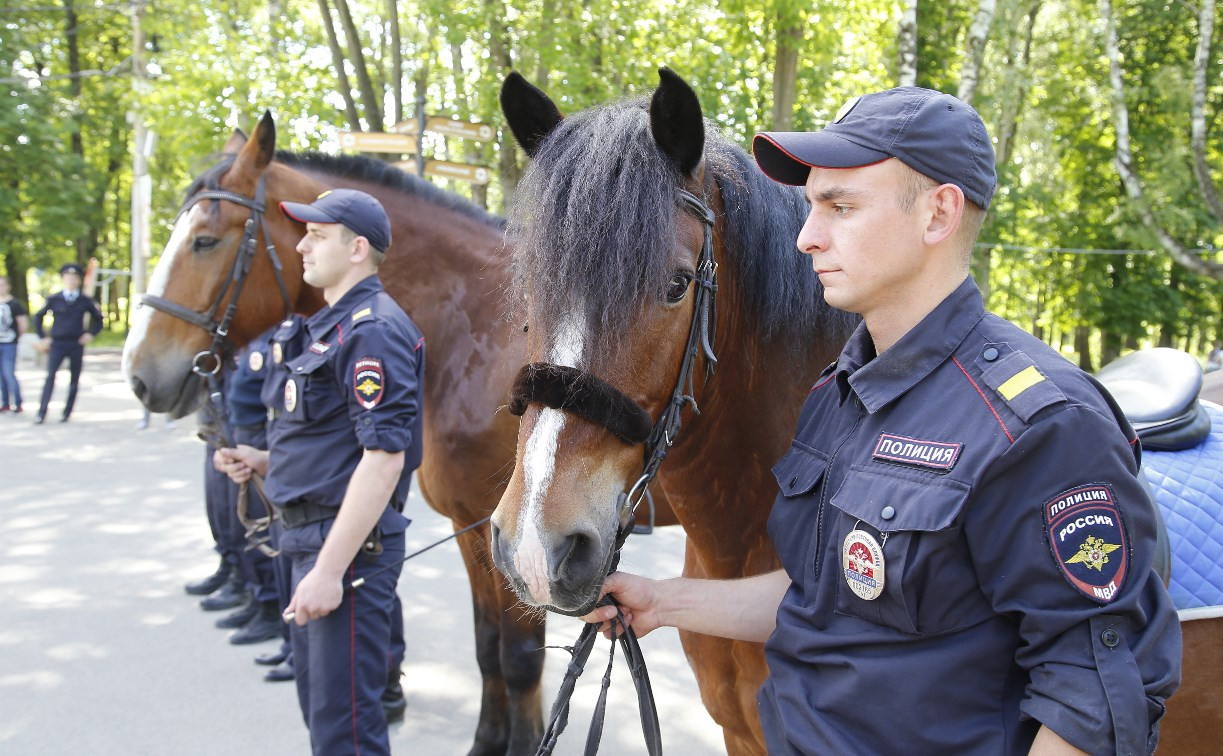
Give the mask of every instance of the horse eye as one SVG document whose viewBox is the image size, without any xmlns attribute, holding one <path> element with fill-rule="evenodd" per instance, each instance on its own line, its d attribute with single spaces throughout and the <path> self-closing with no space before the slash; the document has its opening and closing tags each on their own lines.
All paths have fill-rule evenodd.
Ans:
<svg viewBox="0 0 1223 756">
<path fill-rule="evenodd" d="M 687 271 L 682 271 L 676 273 L 668 283 L 665 295 L 666 299 L 669 304 L 676 304 L 683 300 L 694 277 L 692 273 Z"/>
<path fill-rule="evenodd" d="M 193 250 L 197 252 L 206 251 L 216 246 L 219 242 L 219 240 L 213 237 L 205 236 L 199 236 L 194 239 L 193 244 Z"/>
</svg>

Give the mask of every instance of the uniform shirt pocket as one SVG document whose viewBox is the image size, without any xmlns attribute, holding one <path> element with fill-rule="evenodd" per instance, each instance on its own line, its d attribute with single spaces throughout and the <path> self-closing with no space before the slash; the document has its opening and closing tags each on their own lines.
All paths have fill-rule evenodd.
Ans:
<svg viewBox="0 0 1223 756">
<path fill-rule="evenodd" d="M 283 409 L 285 418 L 301 422 L 316 421 L 327 415 L 327 398 L 337 393 L 333 380 L 326 369 L 327 359 L 325 355 L 306 352 L 288 364 L 288 376 L 284 386 Z"/>
<path fill-rule="evenodd" d="M 837 583 L 836 611 L 914 635 L 938 634 L 968 626 L 989 615 L 990 609 L 979 587 L 960 525 L 962 513 L 972 488 L 966 483 L 943 476 L 914 471 L 882 469 L 875 462 L 853 466 L 830 501 L 833 507 L 827 528 L 832 541 L 826 551 Z M 881 593 L 873 599 L 862 598 L 850 588 L 843 560 L 845 538 L 854 530 L 862 531 L 880 545 L 883 560 Z"/>
<path fill-rule="evenodd" d="M 792 580 L 803 580 L 815 546 L 816 525 L 819 512 L 818 494 L 821 481 L 828 465 L 827 457 L 821 452 L 795 441 L 789 451 L 772 469 L 780 489 L 769 518 L 768 531 L 782 562 Z"/>
</svg>

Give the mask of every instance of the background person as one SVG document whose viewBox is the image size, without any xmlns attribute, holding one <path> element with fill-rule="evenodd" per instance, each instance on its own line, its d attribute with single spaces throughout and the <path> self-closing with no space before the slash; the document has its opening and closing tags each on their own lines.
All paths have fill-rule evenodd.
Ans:
<svg viewBox="0 0 1223 756">
<path fill-rule="evenodd" d="M 7 276 L 0 276 L 0 413 L 9 412 L 17 414 L 22 412 L 22 395 L 15 371 L 19 339 L 28 329 L 29 325 L 27 312 L 23 304 L 11 296 L 11 282 Z"/>
<path fill-rule="evenodd" d="M 51 295 L 33 317 L 35 330 L 47 354 L 47 374 L 35 423 L 42 424 L 45 420 L 55 383 L 55 375 L 64 359 L 69 360 L 70 382 L 60 422 L 68 422 L 75 403 L 83 360 L 84 348 L 102 329 L 102 314 L 92 299 L 81 291 L 84 270 L 77 263 L 68 263 L 59 268 L 64 289 Z M 52 314 L 54 321 L 49 335 L 44 331 L 43 320 L 48 313 Z"/>
<path fill-rule="evenodd" d="M 779 490 L 768 525 L 784 569 L 739 581 L 653 580 L 615 572 L 605 586 L 627 609 L 629 622 L 641 633 L 664 624 L 725 637 L 764 642 L 769 674 L 756 699 L 770 753 L 1147 753 L 1154 749 L 1165 701 L 1180 683 L 1179 619 L 1153 565 L 1156 515 L 1138 476 L 1137 436 L 1098 384 L 1032 335 L 986 312 L 969 270 L 972 247 L 996 185 L 992 145 L 976 112 L 950 95 L 909 86 L 853 98 L 821 133 L 761 133 L 753 149 L 762 171 L 781 183 L 804 185 L 811 209 L 797 242 L 819 276 L 828 304 L 864 317 L 836 362 L 825 369 L 802 408 L 792 448 L 774 468 Z M 587 621 L 607 621 L 615 610 L 599 607 Z"/>
</svg>

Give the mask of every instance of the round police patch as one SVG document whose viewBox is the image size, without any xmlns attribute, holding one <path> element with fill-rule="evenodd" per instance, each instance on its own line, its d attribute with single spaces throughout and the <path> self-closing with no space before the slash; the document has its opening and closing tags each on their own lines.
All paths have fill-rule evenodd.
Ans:
<svg viewBox="0 0 1223 756">
<path fill-rule="evenodd" d="M 290 413 L 294 411 L 298 402 L 298 388 L 295 380 L 291 378 L 285 383 L 284 404 L 285 411 Z"/>
<path fill-rule="evenodd" d="M 1109 603 L 1115 599 L 1124 583 L 1128 569 L 1130 545 L 1111 486 L 1104 484 L 1089 484 L 1067 490 L 1045 502 L 1042 509 L 1052 553 L 1063 575 L 1072 586 L 1087 597 L 1101 603 Z"/>
<path fill-rule="evenodd" d="M 273 342 L 271 351 L 274 364 L 280 364 L 283 359 L 283 350 L 281 342 Z"/>
<path fill-rule="evenodd" d="M 264 364 L 264 357 L 262 351 L 252 351 L 249 356 L 248 361 L 249 369 L 253 372 L 260 372 Z"/>
<path fill-rule="evenodd" d="M 868 532 L 855 529 L 848 534 L 843 543 L 843 569 L 847 584 L 854 594 L 865 600 L 874 600 L 882 594 L 885 582 L 885 564 L 881 546 Z"/>
</svg>

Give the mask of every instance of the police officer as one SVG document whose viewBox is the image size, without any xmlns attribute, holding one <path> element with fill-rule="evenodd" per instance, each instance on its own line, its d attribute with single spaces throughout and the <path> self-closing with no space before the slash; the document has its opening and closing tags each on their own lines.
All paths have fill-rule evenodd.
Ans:
<svg viewBox="0 0 1223 756">
<path fill-rule="evenodd" d="M 280 416 L 270 427 L 268 453 L 243 446 L 229 452 L 230 475 L 239 480 L 253 470 L 267 473 L 266 489 L 271 499 L 283 507 L 281 549 L 293 559 L 293 595 L 287 608 L 294 618 L 292 640 L 298 695 L 315 754 L 389 753 L 386 719 L 380 700 L 386 688 L 396 586 L 404 553 L 404 532 L 409 521 L 400 514 L 412 472 L 421 462 L 421 394 L 424 371 L 424 340 L 418 328 L 382 289 L 375 272 L 391 241 L 389 220 L 377 200 L 361 191 L 341 189 L 323 193 L 313 204 L 282 203 L 281 210 L 306 225 L 306 235 L 297 247 L 303 257 L 305 282 L 320 287 L 329 306 L 306 320 L 307 347 L 288 363 Z"/>
<path fill-rule="evenodd" d="M 996 185 L 992 146 L 976 111 L 952 96 L 912 86 L 853 98 L 820 133 L 760 133 L 753 148 L 761 170 L 779 182 L 804 186 L 812 209 L 797 242 L 819 276 L 827 303 L 864 317 L 836 362 L 825 370 L 804 404 L 791 450 L 773 468 L 780 489 L 768 525 L 784 569 L 739 581 L 649 580 L 616 572 L 607 582 L 640 634 L 663 624 L 731 638 L 764 641 L 769 674 L 756 699 L 770 753 L 1145 753 L 1154 748 L 1165 701 L 1179 684 L 1180 636 L 1177 616 L 1153 566 L 1156 514 L 1137 478 L 1139 455 L 1135 434 L 1102 388 L 1038 339 L 984 310 L 981 294 L 969 274 L 970 253 Z M 599 607 L 586 619 L 605 623 L 614 610 Z"/>
<path fill-rule="evenodd" d="M 60 422 L 67 422 L 74 407 L 83 359 L 84 348 L 102 329 L 102 314 L 93 300 L 81 291 L 84 272 L 81 266 L 75 263 L 66 263 L 59 269 L 64 290 L 51 295 L 33 317 L 35 331 L 42 342 L 42 348 L 48 351 L 47 364 L 48 371 L 35 424 L 44 424 L 55 382 L 55 375 L 64 359 L 69 359 L 70 381 L 67 397 Z M 49 336 L 44 331 L 43 321 L 47 313 L 52 313 L 54 321 Z"/>
</svg>

